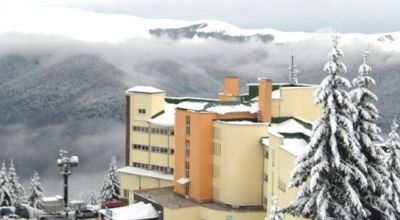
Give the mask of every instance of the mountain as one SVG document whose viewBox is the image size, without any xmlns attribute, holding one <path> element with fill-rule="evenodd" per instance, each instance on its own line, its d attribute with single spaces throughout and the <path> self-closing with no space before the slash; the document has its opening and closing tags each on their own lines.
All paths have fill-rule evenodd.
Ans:
<svg viewBox="0 0 400 220">
<path fill-rule="evenodd" d="M 296 42 L 308 40 L 321 41 L 327 41 L 333 33 L 309 32 L 285 32 L 269 28 L 255 29 L 244 29 L 222 21 L 212 20 L 186 21 L 170 19 L 151 19 L 127 15 L 98 13 L 89 11 L 69 8 L 21 7 L 11 9 L 5 7 L 0 9 L 0 34 L 12 33 L 15 32 L 19 33 L 52 36 L 59 36 L 89 42 L 100 42 L 119 43 L 135 39 L 149 39 L 162 36 L 177 40 L 182 39 L 190 39 L 196 42 L 207 40 L 217 40 L 227 42 L 238 42 L 259 41 L 267 43 L 280 43 Z M 363 42 L 372 46 L 378 46 L 388 50 L 393 50 L 400 51 L 400 30 L 399 32 L 371 34 L 349 33 L 340 33 L 342 43 Z M 52 22 L 48 22 L 50 18 Z"/>
<path fill-rule="evenodd" d="M 122 72 L 102 59 L 92 55 L 82 55 L 74 56 L 48 66 L 45 62 L 47 58 L 46 56 L 39 56 L 27 57 L 15 55 L 11 55 L 0 58 L 0 124 L 9 124 L 21 122 L 26 122 L 36 126 L 52 124 L 65 122 L 69 119 L 79 120 L 97 118 L 108 118 L 113 120 L 122 121 L 123 109 L 123 90 L 124 86 L 121 82 Z"/>
</svg>

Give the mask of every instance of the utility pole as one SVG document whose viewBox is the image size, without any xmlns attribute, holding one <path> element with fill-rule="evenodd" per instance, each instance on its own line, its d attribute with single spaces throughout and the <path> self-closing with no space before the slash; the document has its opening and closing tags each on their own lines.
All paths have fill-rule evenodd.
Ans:
<svg viewBox="0 0 400 220">
<path fill-rule="evenodd" d="M 69 152 L 61 149 L 59 151 L 59 157 L 57 160 L 57 166 L 60 167 L 60 174 L 63 176 L 64 180 L 63 188 L 64 194 L 63 201 L 64 199 L 64 210 L 66 214 L 66 217 L 68 217 L 68 213 L 69 209 L 68 204 L 68 176 L 72 174 L 72 168 L 77 167 L 79 162 L 79 160 L 78 156 L 69 156 Z"/>
<path fill-rule="evenodd" d="M 292 85 L 297 85 L 298 83 L 298 75 L 300 72 L 297 68 L 297 67 L 294 63 L 294 56 L 292 53 L 291 58 L 291 65 L 289 67 L 289 83 Z"/>
</svg>

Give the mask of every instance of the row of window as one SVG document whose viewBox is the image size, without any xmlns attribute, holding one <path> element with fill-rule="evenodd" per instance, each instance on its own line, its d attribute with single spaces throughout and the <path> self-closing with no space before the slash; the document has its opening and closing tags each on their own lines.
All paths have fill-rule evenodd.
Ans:
<svg viewBox="0 0 400 220">
<path fill-rule="evenodd" d="M 148 151 L 149 150 L 149 146 L 145 145 L 135 144 L 133 144 L 133 149 L 140 150 Z"/>
<path fill-rule="evenodd" d="M 150 131 L 149 127 L 135 126 L 132 127 L 133 131 L 148 133 L 151 132 L 153 134 L 171 135 L 174 135 L 174 131 L 172 128 L 171 130 L 159 128 L 151 128 L 151 130 Z"/>
<path fill-rule="evenodd" d="M 188 158 L 190 157 L 190 140 L 186 139 L 185 142 L 185 157 Z"/>
<path fill-rule="evenodd" d="M 286 192 L 286 190 L 287 186 L 285 182 L 283 182 L 279 177 L 278 182 L 278 187 L 281 191 Z"/>
<path fill-rule="evenodd" d="M 189 161 L 185 161 L 185 178 L 190 178 L 189 171 L 190 173 L 190 165 Z"/>
<path fill-rule="evenodd" d="M 185 118 L 186 135 L 190 135 L 190 128 L 191 120 L 189 115 L 188 114 Z"/>
<path fill-rule="evenodd" d="M 169 168 L 164 166 L 155 165 L 151 165 L 137 162 L 133 162 L 132 165 L 134 167 L 142 168 L 147 169 L 169 173 L 173 173 L 174 169 L 173 168 Z"/>
<path fill-rule="evenodd" d="M 214 142 L 213 154 L 216 156 L 221 156 L 221 143 L 217 142 Z"/>
<path fill-rule="evenodd" d="M 213 177 L 218 178 L 220 178 L 221 173 L 220 172 L 220 167 L 215 165 L 213 167 Z"/>
<path fill-rule="evenodd" d="M 152 146 L 151 149 L 152 152 L 161 153 L 168 153 L 168 148 L 162 147 L 158 147 Z M 169 149 L 169 153 L 172 154 L 174 154 L 174 149 Z"/>
<path fill-rule="evenodd" d="M 149 165 L 147 164 L 137 162 L 133 162 L 132 165 L 134 167 L 143 168 L 148 169 L 149 167 Z"/>
<path fill-rule="evenodd" d="M 149 149 L 151 149 L 151 152 L 162 153 L 168 154 L 167 153 L 169 152 L 170 154 L 174 154 L 174 149 L 169 149 L 168 151 L 168 148 L 162 147 L 151 146 L 151 148 L 149 148 L 150 147 L 146 145 L 134 144 L 133 145 L 133 149 L 140 150 L 149 151 Z"/>
</svg>

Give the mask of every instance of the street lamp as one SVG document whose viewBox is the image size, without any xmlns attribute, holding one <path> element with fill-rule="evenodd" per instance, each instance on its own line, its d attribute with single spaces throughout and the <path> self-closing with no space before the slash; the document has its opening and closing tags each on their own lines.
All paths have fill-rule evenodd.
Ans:
<svg viewBox="0 0 400 220">
<path fill-rule="evenodd" d="M 68 210 L 69 212 L 68 205 L 68 176 L 73 173 L 72 172 L 72 168 L 77 167 L 79 162 L 79 160 L 78 156 L 70 156 L 68 151 L 67 151 L 60 149 L 59 152 L 59 157 L 57 160 L 57 166 L 60 167 L 60 173 L 64 178 L 64 186 L 63 184 L 64 192 L 64 208 L 65 210 L 67 218 L 68 216 Z"/>
</svg>

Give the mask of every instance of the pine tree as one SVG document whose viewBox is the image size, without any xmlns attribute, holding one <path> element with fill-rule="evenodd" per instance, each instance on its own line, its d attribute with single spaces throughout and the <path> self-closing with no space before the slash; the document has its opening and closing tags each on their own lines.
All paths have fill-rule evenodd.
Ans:
<svg viewBox="0 0 400 220">
<path fill-rule="evenodd" d="M 40 182 L 40 178 L 37 172 L 38 171 L 34 171 L 33 176 L 31 180 L 29 191 L 28 202 L 29 206 L 30 206 L 34 208 L 41 208 L 42 204 L 41 198 L 43 197 L 43 189 Z"/>
<path fill-rule="evenodd" d="M 12 195 L 14 202 L 14 204 L 12 205 L 16 206 L 20 205 L 24 200 L 25 198 L 25 194 L 24 196 L 25 191 L 21 184 L 19 183 L 18 178 L 19 180 L 14 164 L 13 159 L 10 160 L 8 175 L 9 175 L 9 183 L 10 191 Z"/>
<path fill-rule="evenodd" d="M 346 72 L 346 66 L 338 60 L 343 57 L 343 52 L 337 48 L 338 40 L 337 36 L 333 38 L 333 47 L 329 56 L 329 60 L 324 67 L 324 71 L 329 74 L 321 83 L 315 95 L 316 103 L 321 105 L 323 109 L 323 115 L 314 125 L 312 134 L 306 152 L 297 158 L 295 167 L 292 173 L 292 177 L 290 187 L 300 187 L 296 201 L 289 205 L 284 211 L 293 215 L 322 220 L 329 219 L 344 219 L 342 220 L 364 219 L 368 217 L 368 213 L 364 208 L 360 199 L 358 189 L 365 189 L 368 184 L 367 180 L 364 174 L 367 170 L 365 162 L 365 158 L 360 151 L 360 147 L 354 135 L 352 116 L 356 111 L 351 101 L 350 96 L 345 89 L 351 86 L 349 81 L 338 74 Z"/>
<path fill-rule="evenodd" d="M 86 201 L 87 204 L 93 205 L 97 205 L 98 203 L 97 198 L 94 192 L 91 192 L 88 199 Z"/>
<path fill-rule="evenodd" d="M 109 166 L 109 170 L 105 178 L 100 194 L 100 199 L 104 201 L 120 200 L 120 181 L 117 169 L 115 156 L 111 158 L 111 162 Z"/>
<path fill-rule="evenodd" d="M 396 219 L 400 219 L 400 139 L 397 133 L 398 123 L 397 125 L 396 119 L 394 119 L 389 136 L 389 138 L 386 143 L 389 153 L 387 157 L 387 166 L 389 174 L 390 183 L 390 187 L 387 188 L 387 194 L 386 198 L 391 205 L 395 208 Z"/>
<path fill-rule="evenodd" d="M 274 198 L 273 201 L 271 208 L 271 215 L 268 217 L 264 219 L 267 220 L 284 220 L 283 215 L 281 212 L 280 208 L 278 206 L 278 199 L 276 198 Z"/>
<path fill-rule="evenodd" d="M 382 148 L 376 145 L 377 142 L 382 143 L 383 139 L 379 134 L 381 129 L 376 125 L 376 121 L 379 117 L 379 113 L 376 107 L 371 101 L 378 101 L 377 97 L 369 89 L 369 87 L 375 85 L 374 79 L 370 76 L 372 69 L 367 63 L 367 58 L 370 52 L 364 52 L 363 56 L 363 62 L 359 67 L 358 71 L 359 75 L 353 79 L 353 85 L 356 87 L 350 93 L 354 104 L 357 110 L 357 113 L 354 120 L 354 126 L 355 136 L 360 145 L 361 153 L 365 156 L 366 160 L 368 187 L 366 190 L 360 190 L 361 198 L 364 207 L 369 211 L 370 219 L 394 219 L 392 206 L 382 197 L 385 193 L 385 186 L 389 182 L 387 169 L 384 158 L 384 153 Z"/>
<path fill-rule="evenodd" d="M 0 170 L 0 207 L 3 206 L 10 206 L 14 204 L 14 203 L 11 191 L 10 193 L 10 188 L 7 170 L 5 164 L 3 160 L 2 166 Z"/>
</svg>

